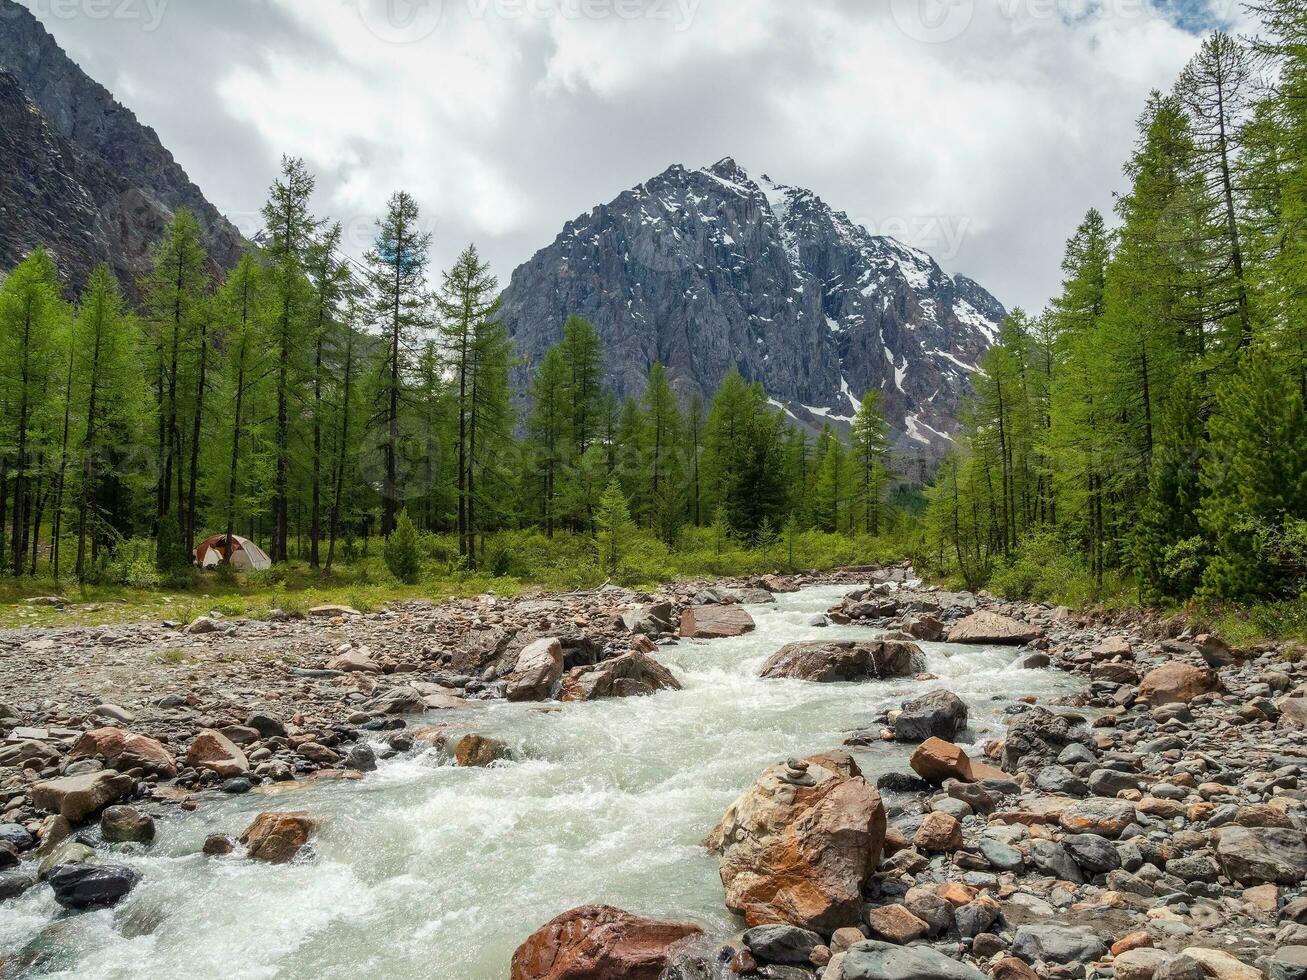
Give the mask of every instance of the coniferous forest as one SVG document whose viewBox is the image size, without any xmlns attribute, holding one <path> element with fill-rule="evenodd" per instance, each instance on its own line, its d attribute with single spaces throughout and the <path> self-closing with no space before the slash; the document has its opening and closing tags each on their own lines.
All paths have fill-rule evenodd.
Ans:
<svg viewBox="0 0 1307 980">
<path fill-rule="evenodd" d="M 581 566 L 576 582 L 674 574 L 678 551 L 760 548 L 774 565 L 905 555 L 931 575 L 1020 596 L 1078 601 L 1296 600 L 1307 580 L 1307 15 L 1290 0 L 1266 0 L 1258 41 L 1213 33 L 1168 92 L 1155 92 L 1140 110 L 1137 139 L 1111 216 L 1090 209 L 1066 244 L 1062 293 L 1038 316 L 1014 310 L 980 364 L 962 431 L 924 493 L 898 477 L 876 391 L 867 392 L 848 434 L 828 428 L 814 437 L 769 405 L 763 388 L 729 372 L 714 398 L 684 397 L 655 363 L 641 397 L 621 400 L 603 384 L 605 351 L 593 326 L 576 316 L 561 325 L 561 340 L 537 364 L 519 362 L 499 317 L 499 282 L 471 245 L 444 271 L 430 267 L 431 242 L 412 196 L 394 193 L 362 262 L 341 251 L 341 226 L 310 212 L 315 179 L 298 159 L 285 158 L 262 211 L 263 233 L 226 275 L 207 258 L 196 219 L 180 210 L 153 254 L 150 274 L 126 284 L 101 266 L 77 296 L 66 295 L 52 257 L 38 248 L 0 284 L 0 414 L 6 457 L 0 489 L 0 562 L 10 575 L 147 585 L 189 575 L 194 545 L 209 534 L 241 534 L 261 544 L 275 563 L 327 570 L 378 554 L 400 580 L 419 581 L 424 566 L 511 574 L 528 540 Z"/>
</svg>

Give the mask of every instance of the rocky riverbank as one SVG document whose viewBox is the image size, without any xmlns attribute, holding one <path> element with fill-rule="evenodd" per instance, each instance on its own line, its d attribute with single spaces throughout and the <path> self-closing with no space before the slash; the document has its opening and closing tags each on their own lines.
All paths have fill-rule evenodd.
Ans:
<svg viewBox="0 0 1307 980">
<path fill-rule="evenodd" d="M 1307 674 L 1294 648 L 1235 649 L 1178 621 L 1089 622 L 1060 609 L 1001 603 L 986 597 L 879 587 L 851 596 L 829 614 L 889 631 L 869 643 L 804 643 L 771 659 L 763 673 L 821 682 L 902 675 L 909 667 L 912 638 L 1012 645 L 1028 667 L 1085 674 L 1085 693 L 1045 706 L 1025 697 L 1010 704 L 1006 736 L 965 752 L 967 705 L 949 691 L 933 690 L 882 717 L 882 727 L 850 735 L 845 748 L 773 765 L 739 797 L 706 842 L 720 858 L 725 901 L 750 927 L 728 943 L 706 942 L 671 923 L 657 968 L 633 965 L 622 976 L 691 980 L 737 976 L 798 980 L 924 980 L 928 978 L 1088 978 L 1180 980 L 1307 977 L 1307 784 L 1300 783 L 1307 758 Z M 606 957 L 621 959 L 627 935 L 657 932 L 649 922 L 623 920 L 623 928 L 590 929 L 593 910 L 580 909 L 560 934 L 559 919 L 526 941 L 515 960 L 514 980 L 565 980 L 614 975 L 590 969 Z M 903 741 L 909 765 L 870 784 L 849 751 L 873 741 Z"/>
<path fill-rule="evenodd" d="M 1307 915 L 1300 893 L 1307 857 L 1297 773 L 1307 750 L 1297 724 L 1307 713 L 1293 650 L 1234 651 L 1176 621 L 1087 622 L 1063 610 L 904 587 L 905 569 L 876 573 L 886 584 L 854 593 L 815 621 L 866 625 L 867 639 L 790 643 L 759 668 L 766 685 L 903 678 L 921 692 L 821 755 L 775 761 L 705 835 L 722 869 L 723 905 L 739 913 L 749 930 L 731 938 L 594 905 L 560 916 L 527 939 L 514 962 L 514 978 L 806 978 L 1295 976 Z M 238 793 L 268 794 L 268 808 L 238 836 L 213 835 L 203 847 L 213 860 L 310 861 L 319 817 L 278 797 L 310 781 L 364 779 L 382 757 L 435 745 L 453 765 L 491 765 L 509 757 L 510 747 L 476 730 L 477 701 L 551 702 L 539 711 L 569 711 L 565 702 L 640 695 L 681 686 L 658 650 L 685 637 L 734 636 L 755 628 L 744 604 L 820 581 L 867 582 L 871 569 L 835 576 L 676 585 L 651 596 L 610 589 L 588 594 L 402 605 L 367 617 L 334 607 L 300 620 L 231 623 L 212 616 L 185 624 L 0 634 L 0 901 L 43 887 L 71 912 L 114 905 L 138 885 L 139 871 L 114 861 L 118 852 L 151 848 L 155 820 Z M 1084 692 L 1057 704 L 1004 696 L 1009 723 L 1004 737 L 978 745 L 968 729 L 969 706 L 926 672 L 916 642 L 942 640 L 1009 647 L 1029 669 L 1062 669 L 1084 675 Z M 902 769 L 872 780 L 858 769 L 864 748 L 901 742 Z M 0 955 L 0 976 L 27 970 L 25 954 Z"/>
</svg>

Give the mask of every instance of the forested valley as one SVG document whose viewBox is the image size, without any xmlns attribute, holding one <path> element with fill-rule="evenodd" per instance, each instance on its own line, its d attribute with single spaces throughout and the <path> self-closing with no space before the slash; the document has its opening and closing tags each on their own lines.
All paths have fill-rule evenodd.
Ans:
<svg viewBox="0 0 1307 980">
<path fill-rule="evenodd" d="M 0 492 L 0 563 L 11 576 L 149 588 L 193 583 L 192 552 L 207 534 L 243 535 L 267 547 L 274 583 L 292 574 L 390 576 L 413 585 L 429 575 L 511 576 L 565 586 L 909 557 L 930 576 L 1008 595 L 1065 602 L 1270 602 L 1297 627 L 1307 565 L 1307 13 L 1283 0 L 1262 8 L 1268 32 L 1255 42 L 1213 33 L 1169 92 L 1155 92 L 1143 109 L 1114 222 L 1092 208 L 1066 244 L 1063 292 L 1038 316 L 1014 310 L 980 364 L 962 431 L 925 492 L 899 477 L 876 391 L 866 392 L 850 432 L 808 433 L 732 370 L 711 400 L 680 392 L 654 363 L 643 396 L 621 400 L 603 383 L 605 352 L 594 327 L 574 315 L 538 364 L 519 361 L 499 316 L 499 283 L 472 245 L 444 272 L 430 268 L 431 239 L 412 196 L 394 193 L 363 262 L 342 251 L 342 226 L 311 214 L 314 175 L 287 157 L 262 209 L 263 232 L 226 276 L 207 258 L 196 220 L 178 211 L 141 282 L 121 283 L 102 266 L 77 296 L 65 296 L 52 256 L 38 248 L 0 284 L 1 421 L 6 455 Z"/>
</svg>

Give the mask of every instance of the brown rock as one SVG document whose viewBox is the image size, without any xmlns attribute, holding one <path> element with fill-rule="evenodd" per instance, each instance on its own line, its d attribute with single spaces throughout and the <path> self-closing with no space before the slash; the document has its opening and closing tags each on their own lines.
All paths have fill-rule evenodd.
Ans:
<svg viewBox="0 0 1307 980">
<path fill-rule="evenodd" d="M 1043 633 L 1039 628 L 989 611 L 978 611 L 959 621 L 949 632 L 947 641 L 951 643 L 978 644 L 1023 645 L 1036 639 Z"/>
<path fill-rule="evenodd" d="M 1219 682 L 1214 672 L 1206 667 L 1201 668 L 1177 661 L 1173 661 L 1150 671 L 1139 685 L 1138 698 L 1154 705 L 1181 703 L 1186 704 L 1202 694 L 1218 690 Z"/>
<path fill-rule="evenodd" d="M 915 643 L 891 640 L 843 641 L 807 641 L 788 644 L 776 652 L 763 666 L 761 676 L 765 678 L 790 678 L 820 682 L 863 681 L 889 677 L 910 677 L 925 665 L 924 655 Z"/>
<path fill-rule="evenodd" d="M 787 923 L 824 932 L 856 923 L 861 910 L 861 886 L 880 863 L 886 824 L 885 812 L 877 791 L 860 776 L 846 776 L 811 761 L 803 775 L 783 764 L 770 767 L 731 806 L 707 841 L 709 849 L 722 855 L 720 873 L 726 892 L 726 906 L 742 914 L 750 926 L 774 923 Z M 795 785 L 811 780 L 815 785 Z"/>
<path fill-rule="evenodd" d="M 564 676 L 559 693 L 559 701 L 585 701 L 613 697 L 642 696 L 661 690 L 680 690 L 681 686 L 669 669 L 644 653 L 634 651 L 595 665 L 574 668 Z"/>
<path fill-rule="evenodd" d="M 486 767 L 494 762 L 511 758 L 511 752 L 508 746 L 499 740 L 475 734 L 469 734 L 460 739 L 455 748 L 455 757 L 457 765 L 461 767 Z"/>
<path fill-rule="evenodd" d="M 1112 956 L 1118 956 L 1127 951 L 1140 948 L 1150 947 L 1154 944 L 1151 934 L 1145 931 L 1137 931 L 1128 934 L 1117 941 L 1111 947 Z"/>
<path fill-rule="evenodd" d="M 37 783 L 31 788 L 31 798 L 34 805 L 42 811 L 59 814 L 71 824 L 77 824 L 100 809 L 127 796 L 135 786 L 135 781 L 127 776 L 108 769 L 94 772 L 56 778 Z"/>
<path fill-rule="evenodd" d="M 102 756 L 110 767 L 122 771 L 138 768 L 165 778 L 172 778 L 178 772 L 175 760 L 159 741 L 143 735 L 132 733 L 113 727 L 105 727 L 86 732 L 79 738 L 70 753 L 71 758 Z"/>
<path fill-rule="evenodd" d="M 755 630 L 755 623 L 746 610 L 735 604 L 711 604 L 687 607 L 682 613 L 680 628 L 680 636 L 690 638 L 715 638 L 739 636 Z"/>
<path fill-rule="evenodd" d="M 992 766 L 970 759 L 959 746 L 941 739 L 933 737 L 918 745 L 910 759 L 910 767 L 925 780 L 934 783 L 941 783 L 950 778 L 958 779 L 965 782 L 975 782 L 987 778 L 1008 779 L 1007 774 Z"/>
<path fill-rule="evenodd" d="M 187 761 L 192 767 L 208 769 L 225 779 L 245 774 L 250 768 L 248 760 L 241 749 L 219 732 L 209 729 L 200 732 L 192 742 L 187 751 Z"/>
<path fill-rule="evenodd" d="M 507 700 L 515 702 L 544 700 L 550 697 L 563 674 L 564 658 L 561 642 L 558 638 L 546 637 L 529 644 L 518 654 L 514 670 L 508 677 L 505 695 Z"/>
<path fill-rule="evenodd" d="M 902 905 L 889 905 L 873 909 L 868 916 L 868 923 L 874 935 L 889 942 L 903 945 L 928 935 L 930 926 Z"/>
<path fill-rule="evenodd" d="M 657 980 L 676 951 L 703 931 L 691 923 L 663 922 L 639 918 L 627 912 L 607 906 L 590 905 L 565 912 L 530 935 L 513 954 L 510 980 Z"/>
<path fill-rule="evenodd" d="M 914 844 L 919 850 L 929 852 L 954 852 L 962 846 L 962 831 L 960 823 L 950 814 L 939 811 L 931 811 L 925 818 L 914 836 Z"/>
<path fill-rule="evenodd" d="M 995 980 L 1040 980 L 1039 975 L 1023 961 L 1013 956 L 1006 956 L 995 963 L 990 969 L 990 976 Z"/>
<path fill-rule="evenodd" d="M 372 659 L 368 651 L 361 649 L 351 649 L 335 657 L 327 663 L 327 669 L 346 672 L 355 672 L 375 674 L 383 674 L 383 667 Z"/>
<path fill-rule="evenodd" d="M 317 823 L 305 812 L 265 812 L 258 815 L 254 821 L 240 836 L 240 842 L 245 845 L 250 857 L 271 863 L 284 863 L 290 861 L 308 841 L 318 828 Z"/>
<path fill-rule="evenodd" d="M 1073 803 L 1061 813 L 1059 823 L 1064 830 L 1077 834 L 1094 834 L 1114 840 L 1135 820 L 1135 807 L 1127 801 L 1098 798 L 1090 798 Z"/>
</svg>

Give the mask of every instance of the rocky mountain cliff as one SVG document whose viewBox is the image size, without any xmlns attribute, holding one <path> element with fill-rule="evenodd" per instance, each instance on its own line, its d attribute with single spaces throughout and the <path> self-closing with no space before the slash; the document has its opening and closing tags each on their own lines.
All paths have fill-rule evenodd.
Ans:
<svg viewBox="0 0 1307 980">
<path fill-rule="evenodd" d="M 688 170 L 678 165 L 566 224 L 556 240 L 515 271 L 504 295 L 505 320 L 521 354 L 532 364 L 560 337 L 563 320 L 573 312 L 592 321 L 606 344 L 608 380 L 623 394 L 639 394 L 651 363 L 662 361 L 680 390 L 711 394 L 732 365 L 748 380 L 760 381 L 774 403 L 806 426 L 850 422 L 864 393 L 878 388 L 902 456 L 929 460 L 946 451 L 978 357 L 991 345 L 1005 310 L 997 300 L 971 279 L 946 274 L 929 255 L 889 237 L 874 236 L 807 190 L 775 183 L 765 175 L 755 181 L 729 157 L 705 169 Z"/>
<path fill-rule="evenodd" d="M 62 273 L 76 289 L 98 261 L 110 261 L 128 290 L 147 265 L 148 252 L 176 208 L 185 206 L 195 213 L 204 229 L 211 258 L 223 268 L 233 266 L 241 251 L 241 234 L 205 198 L 154 133 L 73 62 L 29 10 L 10 0 L 0 0 L 0 219 L 0 271 L 11 267 L 36 244 L 45 244 L 55 253 Z"/>
</svg>

